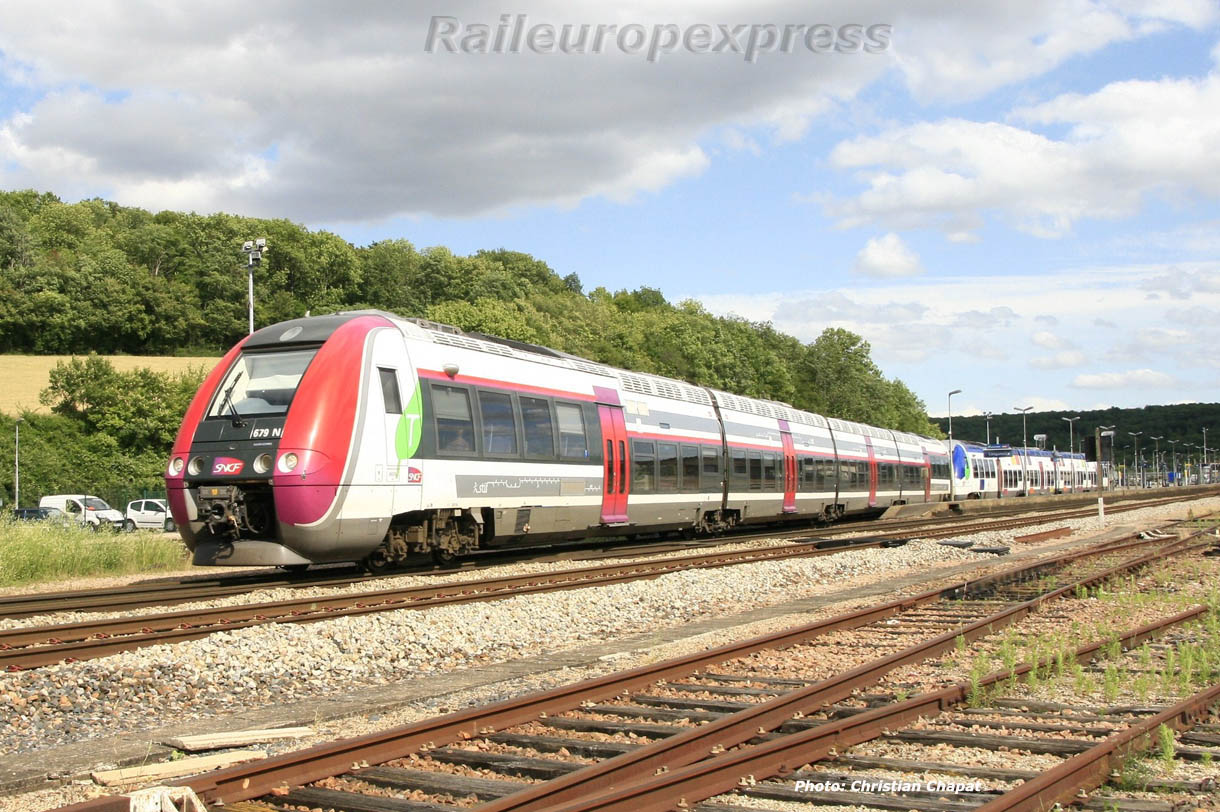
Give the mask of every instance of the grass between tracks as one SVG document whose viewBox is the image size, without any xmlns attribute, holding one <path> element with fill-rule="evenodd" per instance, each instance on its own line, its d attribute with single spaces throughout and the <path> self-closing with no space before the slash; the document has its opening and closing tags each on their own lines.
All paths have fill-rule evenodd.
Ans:
<svg viewBox="0 0 1220 812">
<path fill-rule="evenodd" d="M 180 538 L 166 538 L 159 533 L 141 532 L 129 533 L 95 532 L 76 527 L 66 527 L 48 523 L 0 520 L 0 586 L 28 584 L 89 575 L 112 575 L 184 568 L 190 558 Z"/>
</svg>

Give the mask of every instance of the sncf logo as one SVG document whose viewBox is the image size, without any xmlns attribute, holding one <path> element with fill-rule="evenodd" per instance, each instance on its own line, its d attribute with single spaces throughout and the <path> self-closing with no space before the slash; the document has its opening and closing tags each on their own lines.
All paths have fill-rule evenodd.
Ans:
<svg viewBox="0 0 1220 812">
<path fill-rule="evenodd" d="M 415 485 L 422 484 L 422 471 L 413 467 L 409 467 L 407 474 L 407 485 Z"/>
<path fill-rule="evenodd" d="M 244 465 L 242 461 L 237 459 L 224 457 L 214 459 L 214 465 L 212 471 L 213 475 L 233 475 L 241 472 Z"/>
</svg>

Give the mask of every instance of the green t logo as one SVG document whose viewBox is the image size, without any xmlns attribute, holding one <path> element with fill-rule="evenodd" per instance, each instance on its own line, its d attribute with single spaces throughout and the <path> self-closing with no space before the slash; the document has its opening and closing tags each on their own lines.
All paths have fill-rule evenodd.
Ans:
<svg viewBox="0 0 1220 812">
<path fill-rule="evenodd" d="M 416 386 L 397 426 L 395 440 L 395 448 L 397 455 L 400 460 L 411 458 L 418 450 L 422 434 L 422 403 L 420 391 L 420 387 Z"/>
</svg>

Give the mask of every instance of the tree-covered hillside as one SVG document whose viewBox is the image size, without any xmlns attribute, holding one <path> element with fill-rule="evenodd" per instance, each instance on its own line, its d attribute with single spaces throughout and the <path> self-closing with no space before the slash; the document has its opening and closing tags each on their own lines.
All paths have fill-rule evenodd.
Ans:
<svg viewBox="0 0 1220 812">
<path fill-rule="evenodd" d="M 1130 433 L 1139 433 L 1139 448 L 1150 453 L 1159 446 L 1161 452 L 1172 451 L 1175 444 L 1179 454 L 1185 452 L 1188 444 L 1203 446 L 1204 440 L 1203 428 L 1208 429 L 1207 443 L 1210 459 L 1219 459 L 1214 452 L 1220 444 L 1220 403 L 1195 403 L 1138 408 L 1072 411 L 1030 412 L 1026 419 L 1026 432 L 1031 446 L 1036 434 L 1047 434 L 1046 448 L 1067 449 L 1070 435 L 1074 440 L 1076 449 L 1080 451 L 1082 434 L 1089 438 L 1092 445 L 1097 427 L 1114 426 L 1116 459 L 1121 458 L 1123 446 L 1128 446 L 1134 452 L 1135 440 Z M 994 443 L 998 437 L 1003 444 L 1020 445 L 1022 441 L 1022 417 L 1020 413 L 994 414 L 990 419 L 990 437 Z M 954 438 L 984 442 L 987 438 L 987 421 L 983 416 L 953 417 Z M 1069 433 L 1069 423 L 1062 418 L 1081 417 L 1073 423 Z M 947 420 L 942 418 L 936 422 L 947 432 Z M 1110 443 L 1107 439 L 1104 452 L 1108 459 L 1110 452 Z M 1094 449 L 1087 444 L 1084 450 L 1092 456 Z"/>
<path fill-rule="evenodd" d="M 868 343 L 850 332 L 831 328 L 807 345 L 769 325 L 713 316 L 692 300 L 671 305 L 658 290 L 584 292 L 576 274 L 562 275 L 528 254 L 501 249 L 461 257 L 442 247 L 418 249 L 406 240 L 388 240 L 359 248 L 326 231 L 312 231 L 286 220 L 263 220 L 220 214 L 153 213 L 100 200 L 64 204 L 52 194 L 28 191 L 0 192 L 0 352 L 218 355 L 246 333 L 246 278 L 242 241 L 264 236 L 271 247 L 255 276 L 257 325 L 343 309 L 376 308 L 548 346 L 620 367 L 660 374 L 747 395 L 778 400 L 824 414 L 923 433 L 931 432 L 923 404 L 902 382 L 886 378 L 871 360 Z"/>
</svg>

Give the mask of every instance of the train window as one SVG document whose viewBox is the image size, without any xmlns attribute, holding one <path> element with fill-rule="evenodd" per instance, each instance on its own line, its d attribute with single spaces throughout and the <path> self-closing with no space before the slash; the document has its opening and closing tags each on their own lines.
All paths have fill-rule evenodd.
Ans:
<svg viewBox="0 0 1220 812">
<path fill-rule="evenodd" d="M 731 449 L 732 469 L 732 484 L 738 490 L 744 490 L 748 488 L 748 470 L 747 453 L 745 449 Z"/>
<path fill-rule="evenodd" d="M 636 493 L 646 493 L 653 492 L 655 488 L 656 476 L 655 466 L 656 456 L 655 444 L 650 441 L 644 441 L 634 440 L 632 444 L 632 479 L 631 490 Z"/>
<path fill-rule="evenodd" d="M 313 349 L 242 354 L 217 388 L 216 395 L 207 416 L 213 418 L 285 414 L 302 377 L 317 351 Z"/>
<path fill-rule="evenodd" d="M 836 472 L 837 466 L 834 459 L 821 459 L 817 460 L 819 485 L 821 490 L 830 491 L 836 490 L 837 480 Z"/>
<path fill-rule="evenodd" d="M 472 455 L 474 451 L 474 429 L 471 411 L 469 393 L 464 389 L 441 385 L 432 385 L 432 400 L 437 429 L 437 448 L 442 453 L 451 454 Z"/>
<path fill-rule="evenodd" d="M 557 402 L 555 406 L 558 419 L 560 438 L 560 456 L 567 458 L 584 458 L 588 456 L 584 418 L 581 407 L 577 405 Z"/>
<path fill-rule="evenodd" d="M 524 431 L 525 453 L 527 457 L 553 457 L 555 453 L 554 446 L 554 428 L 549 403 L 543 399 L 521 396 L 519 400 Z"/>
<path fill-rule="evenodd" d="M 748 451 L 749 469 L 749 490 L 762 490 L 762 460 L 760 451 Z"/>
<path fill-rule="evenodd" d="M 699 491 L 700 461 L 700 450 L 697 446 L 683 445 L 681 449 L 682 463 L 682 479 L 680 489 L 687 491 Z"/>
<path fill-rule="evenodd" d="M 720 477 L 720 449 L 713 449 L 709 446 L 703 446 L 703 490 L 710 491 L 719 491 L 723 483 Z"/>
<path fill-rule="evenodd" d="M 678 490 L 678 445 L 673 443 L 658 443 L 658 467 L 657 488 L 658 492 L 672 492 Z"/>
<path fill-rule="evenodd" d="M 480 390 L 478 394 L 482 424 L 483 453 L 491 455 L 517 455 L 516 425 L 511 396 L 505 393 L 489 392 Z"/>
<path fill-rule="evenodd" d="M 626 472 L 627 468 L 626 445 L 624 440 L 618 440 L 619 454 L 619 471 L 618 492 L 621 494 L 626 492 Z"/>
<path fill-rule="evenodd" d="M 384 407 L 387 414 L 400 414 L 403 412 L 396 373 L 395 369 L 379 368 L 378 369 L 382 391 Z"/>
<path fill-rule="evenodd" d="M 776 490 L 776 485 L 777 473 L 776 456 L 774 452 L 762 452 L 763 484 L 763 490 Z"/>
</svg>

